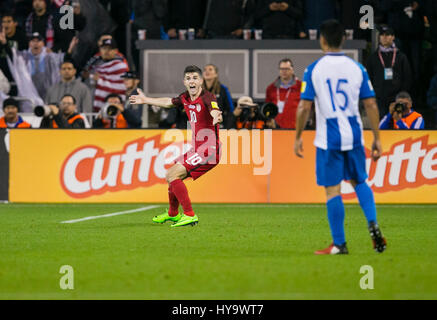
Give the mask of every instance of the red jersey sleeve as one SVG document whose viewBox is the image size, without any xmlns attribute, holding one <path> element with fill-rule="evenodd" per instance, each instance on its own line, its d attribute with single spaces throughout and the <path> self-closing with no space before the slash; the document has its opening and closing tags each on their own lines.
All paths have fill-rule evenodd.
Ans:
<svg viewBox="0 0 437 320">
<path fill-rule="evenodd" d="M 210 93 L 209 91 L 205 91 L 204 95 L 203 95 L 202 99 L 209 112 L 210 112 L 213 110 L 220 110 L 219 106 L 218 105 L 217 100 L 214 94 Z"/>
<path fill-rule="evenodd" d="M 171 103 L 172 101 L 172 105 L 176 106 L 174 107 L 179 107 L 183 106 L 182 97 L 183 94 L 182 94 L 177 97 L 172 98 Z"/>
</svg>

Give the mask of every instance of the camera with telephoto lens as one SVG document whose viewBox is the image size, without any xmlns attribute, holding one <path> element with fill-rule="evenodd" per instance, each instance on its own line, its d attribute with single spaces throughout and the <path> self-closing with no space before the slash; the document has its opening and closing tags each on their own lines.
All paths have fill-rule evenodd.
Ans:
<svg viewBox="0 0 437 320">
<path fill-rule="evenodd" d="M 52 111 L 49 105 L 40 105 L 39 106 L 35 106 L 34 111 L 35 116 L 40 117 L 47 117 L 51 115 L 52 113 Z M 50 104 L 50 105 L 54 105 L 57 106 L 56 104 Z"/>
<path fill-rule="evenodd" d="M 402 114 L 407 110 L 407 105 L 404 103 L 396 103 L 394 107 L 394 112 Z"/>
<path fill-rule="evenodd" d="M 100 110 L 102 110 L 102 114 L 105 118 L 106 117 L 112 118 L 116 116 L 119 109 L 118 110 L 117 106 L 107 103 L 107 104 L 103 105 L 105 106 Z"/>
<path fill-rule="evenodd" d="M 266 120 L 274 119 L 278 114 L 278 108 L 276 104 L 269 102 L 262 105 L 261 110 L 261 115 L 263 116 L 263 120 L 268 121 Z"/>
</svg>

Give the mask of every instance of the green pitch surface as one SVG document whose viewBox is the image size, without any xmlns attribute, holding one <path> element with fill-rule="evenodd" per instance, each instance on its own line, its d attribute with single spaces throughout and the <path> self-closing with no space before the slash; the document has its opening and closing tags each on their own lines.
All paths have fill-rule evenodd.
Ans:
<svg viewBox="0 0 437 320">
<path fill-rule="evenodd" d="M 164 211 L 164 205 L 152 208 L 147 205 L 130 204 L 100 205 L 63 205 L 1 204 L 0 209 L 0 299 L 286 299 L 437 299 L 437 206 L 427 205 L 398 206 L 378 205 L 379 224 L 388 241 L 388 250 L 380 255 L 373 251 L 364 216 L 357 205 L 346 205 L 346 237 L 350 254 L 346 256 L 315 256 L 313 252 L 330 244 L 330 236 L 324 205 L 193 205 L 200 223 L 193 227 L 170 228 L 170 224 L 152 224 L 151 217 Z M 60 268 L 64 265 L 72 266 L 74 271 L 74 290 L 60 289 Z M 374 276 L 374 289 L 361 290 L 360 278 L 368 274 L 360 274 L 360 268 L 364 265 L 372 266 Z M 63 221 L 126 211 L 143 207 L 147 210 L 67 223 Z"/>
</svg>

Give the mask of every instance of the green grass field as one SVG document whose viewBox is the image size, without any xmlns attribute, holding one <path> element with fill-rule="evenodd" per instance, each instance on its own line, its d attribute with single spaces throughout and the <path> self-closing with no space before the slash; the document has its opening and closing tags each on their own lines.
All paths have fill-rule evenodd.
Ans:
<svg viewBox="0 0 437 320">
<path fill-rule="evenodd" d="M 388 241 L 388 250 L 380 255 L 373 251 L 364 216 L 358 205 L 346 205 L 346 237 L 350 254 L 339 256 L 314 256 L 314 250 L 326 247 L 330 241 L 325 205 L 193 205 L 200 219 L 196 227 L 170 228 L 170 223 L 159 225 L 151 223 L 152 216 L 163 212 L 164 204 L 150 210 L 66 224 L 62 221 L 117 212 L 149 206 L 135 204 L 91 205 L 43 204 L 0 204 L 0 299 L 272 299 L 437 299 L 437 205 L 420 205 L 402 206 L 378 205 L 378 221 Z M 61 290 L 59 284 L 62 275 L 58 272 L 63 264 L 74 268 L 74 290 Z M 359 285 L 362 275 L 359 268 L 363 265 L 371 265 L 374 271 L 374 290 L 362 290 Z"/>
</svg>

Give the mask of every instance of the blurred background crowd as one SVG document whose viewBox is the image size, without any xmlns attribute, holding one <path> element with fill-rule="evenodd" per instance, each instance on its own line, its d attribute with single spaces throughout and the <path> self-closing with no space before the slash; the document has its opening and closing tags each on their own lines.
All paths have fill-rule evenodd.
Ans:
<svg viewBox="0 0 437 320">
<path fill-rule="evenodd" d="M 309 30 L 316 29 L 325 20 L 333 18 L 340 20 L 346 29 L 353 29 L 353 38 L 368 41 L 368 46 L 363 55 L 363 63 L 367 68 L 377 95 L 381 119 L 386 127 L 387 115 L 396 120 L 396 106 L 400 103 L 406 105 L 400 114 L 401 119 L 407 118 L 414 109 L 422 118 L 423 128 L 432 129 L 437 128 L 437 0 L 276 0 L 30 0 L 1 0 L 0 5 L 1 26 L 0 35 L 0 99 L 3 103 L 4 126 L 20 126 L 18 112 L 33 112 L 35 104 L 44 106 L 39 112 L 44 119 L 40 125 L 46 127 L 90 127 L 123 128 L 157 127 L 166 128 L 186 126 L 186 116 L 179 110 L 162 112 L 153 108 L 157 116 L 148 124 L 141 123 L 142 106 L 130 106 L 125 99 L 140 85 L 139 73 L 139 53 L 135 45 L 137 39 L 161 39 L 165 41 L 178 41 L 191 37 L 195 39 L 245 39 L 245 30 L 262 30 L 262 39 L 309 39 Z M 213 64 L 204 66 L 205 89 L 215 93 L 225 114 L 224 128 L 294 128 L 294 115 L 299 99 L 300 81 L 294 74 L 292 57 L 284 57 L 274 68 L 278 68 L 278 76 L 266 90 L 266 100 L 256 104 L 250 97 L 234 98 L 228 88 L 219 81 L 217 67 Z M 372 39 L 372 30 L 360 28 L 360 8 L 369 4 L 374 10 L 374 22 L 378 30 L 378 39 Z M 64 4 L 73 7 L 74 25 L 72 29 L 61 27 L 69 22 L 61 8 Z M 76 116 L 82 114 L 101 113 L 89 119 Z M 274 110 L 264 103 L 276 104 L 279 110 Z M 372 41 L 378 41 L 377 49 L 372 45 Z M 25 98 L 32 99 L 33 105 Z"/>
</svg>

